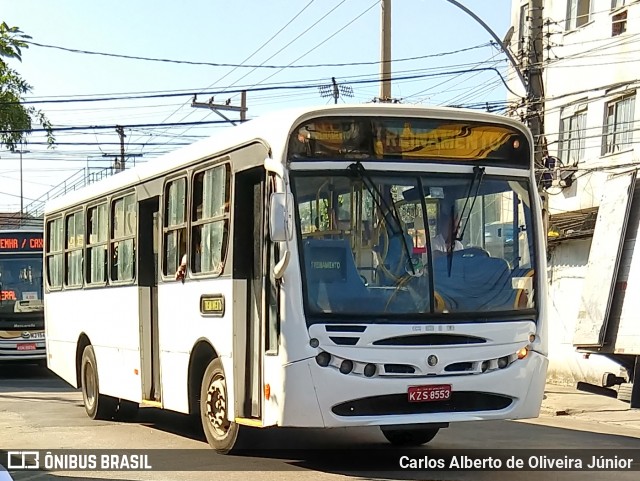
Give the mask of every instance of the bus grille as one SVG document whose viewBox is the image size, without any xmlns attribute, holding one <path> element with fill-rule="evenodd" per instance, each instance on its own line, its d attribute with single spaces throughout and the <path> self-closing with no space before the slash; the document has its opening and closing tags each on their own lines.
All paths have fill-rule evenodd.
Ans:
<svg viewBox="0 0 640 481">
<path fill-rule="evenodd" d="M 333 413 L 339 416 L 364 416 L 397 415 L 431 413 L 464 412 L 491 411 L 504 409 L 512 405 L 513 399 L 508 397 L 495 394 L 467 391 L 460 391 L 451 393 L 451 399 L 446 401 L 428 402 L 409 402 L 407 393 L 375 396 L 348 401 L 337 405 L 332 408 Z"/>
</svg>

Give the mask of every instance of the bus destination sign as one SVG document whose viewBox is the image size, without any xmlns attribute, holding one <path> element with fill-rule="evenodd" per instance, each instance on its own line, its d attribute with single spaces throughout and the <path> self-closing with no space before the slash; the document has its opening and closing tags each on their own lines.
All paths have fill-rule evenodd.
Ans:
<svg viewBox="0 0 640 481">
<path fill-rule="evenodd" d="M 41 234 L 33 233 L 25 233 L 14 232 L 10 233 L 0 233 L 0 252 L 38 252 L 43 250 L 43 238 Z"/>
<path fill-rule="evenodd" d="M 219 294 L 213 295 L 205 295 L 201 296 L 200 305 L 200 310 L 203 315 L 218 317 L 223 317 L 225 310 L 225 300 L 223 295 Z"/>
</svg>

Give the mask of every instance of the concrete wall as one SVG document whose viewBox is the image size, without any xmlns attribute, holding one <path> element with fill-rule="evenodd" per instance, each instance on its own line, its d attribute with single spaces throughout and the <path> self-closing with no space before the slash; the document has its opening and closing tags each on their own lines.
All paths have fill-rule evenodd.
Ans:
<svg viewBox="0 0 640 481">
<path fill-rule="evenodd" d="M 549 311 L 550 328 L 549 333 L 549 348 L 550 362 L 548 378 L 551 382 L 562 384 L 574 384 L 580 380 L 599 384 L 605 371 L 619 374 L 620 369 L 617 364 L 601 356 L 592 355 L 586 360 L 581 353 L 577 353 L 572 343 L 587 266 L 591 239 L 581 239 L 562 242 L 550 247 L 549 253 L 550 257 L 548 272 L 550 306 Z"/>
</svg>

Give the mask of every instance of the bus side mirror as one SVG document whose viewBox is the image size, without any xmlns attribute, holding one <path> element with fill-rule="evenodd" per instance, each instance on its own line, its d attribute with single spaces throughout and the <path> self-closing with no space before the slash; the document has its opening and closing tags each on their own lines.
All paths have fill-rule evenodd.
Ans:
<svg viewBox="0 0 640 481">
<path fill-rule="evenodd" d="M 293 199 L 291 194 L 281 193 L 272 193 L 270 201 L 269 221 L 270 237 L 272 242 L 285 242 L 287 246 L 282 253 L 282 257 L 274 268 L 274 276 L 277 280 L 282 278 L 290 260 L 290 252 L 288 244 L 292 237 L 293 228 L 291 210 L 293 207 Z"/>
<path fill-rule="evenodd" d="M 292 239 L 292 215 L 289 209 L 293 207 L 293 200 L 291 194 L 279 193 L 272 193 L 270 201 L 269 228 L 270 226 L 270 237 L 273 242 L 287 242 Z"/>
</svg>

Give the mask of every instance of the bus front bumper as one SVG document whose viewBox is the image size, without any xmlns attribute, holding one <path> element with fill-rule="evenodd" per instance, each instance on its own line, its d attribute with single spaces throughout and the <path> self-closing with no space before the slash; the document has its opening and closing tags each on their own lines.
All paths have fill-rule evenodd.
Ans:
<svg viewBox="0 0 640 481">
<path fill-rule="evenodd" d="M 282 426 L 313 427 L 334 427 L 445 423 L 468 421 L 538 418 L 543 397 L 548 359 L 535 352 L 530 352 L 526 358 L 515 362 L 506 368 L 481 374 L 428 377 L 388 377 L 376 376 L 369 378 L 351 374 L 342 374 L 336 369 L 319 366 L 313 358 L 290 364 L 285 367 L 285 378 L 286 393 L 281 399 L 281 418 L 278 424 Z M 429 386 L 433 385 L 450 386 L 450 399 L 442 401 L 410 402 L 408 393 L 411 386 Z"/>
</svg>

